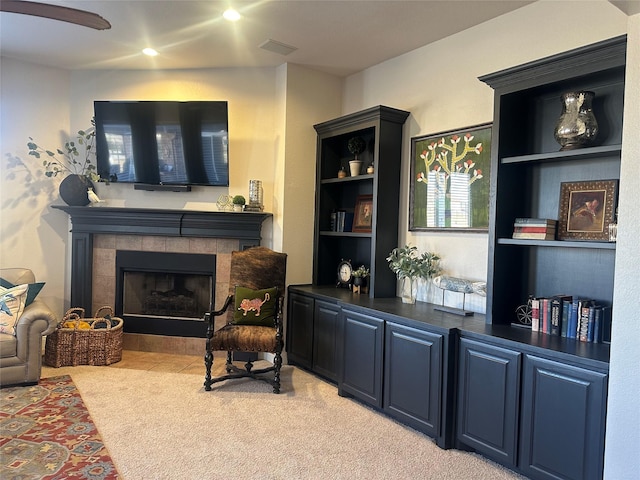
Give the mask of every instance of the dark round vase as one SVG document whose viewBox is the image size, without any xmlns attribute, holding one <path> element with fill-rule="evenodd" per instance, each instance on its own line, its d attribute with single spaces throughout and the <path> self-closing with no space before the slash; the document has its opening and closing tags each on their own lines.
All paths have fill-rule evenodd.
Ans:
<svg viewBox="0 0 640 480">
<path fill-rule="evenodd" d="M 82 175 L 70 174 L 65 177 L 60 184 L 59 189 L 60 196 L 65 203 L 70 206 L 87 206 L 90 202 L 87 193 L 89 188 L 94 188 L 94 185 L 88 177 Z"/>
</svg>

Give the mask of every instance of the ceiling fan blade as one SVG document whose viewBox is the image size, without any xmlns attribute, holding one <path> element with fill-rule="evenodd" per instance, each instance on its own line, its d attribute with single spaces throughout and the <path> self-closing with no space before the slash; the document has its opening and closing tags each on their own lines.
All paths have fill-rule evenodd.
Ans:
<svg viewBox="0 0 640 480">
<path fill-rule="evenodd" d="M 76 24 L 99 30 L 111 29 L 111 24 L 99 15 L 91 12 L 67 7 L 36 2 L 17 0 L 2 0 L 0 3 L 0 11 L 37 16 Z"/>
</svg>

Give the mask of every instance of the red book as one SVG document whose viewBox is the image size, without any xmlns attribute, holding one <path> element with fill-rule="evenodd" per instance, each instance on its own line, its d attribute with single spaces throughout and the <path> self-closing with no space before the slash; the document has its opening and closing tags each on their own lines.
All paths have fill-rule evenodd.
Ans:
<svg viewBox="0 0 640 480">
<path fill-rule="evenodd" d="M 555 227 L 533 226 L 514 226 L 514 232 L 521 233 L 555 233 Z"/>
<path fill-rule="evenodd" d="M 541 301 L 541 310 L 540 316 L 542 319 L 542 326 L 541 331 L 544 333 L 550 333 L 550 299 L 544 297 Z"/>
</svg>

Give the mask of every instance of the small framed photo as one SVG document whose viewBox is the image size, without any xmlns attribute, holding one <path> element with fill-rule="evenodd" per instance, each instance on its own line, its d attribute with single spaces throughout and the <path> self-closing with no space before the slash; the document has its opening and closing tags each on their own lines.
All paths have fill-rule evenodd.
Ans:
<svg viewBox="0 0 640 480">
<path fill-rule="evenodd" d="M 372 230 L 373 206 L 373 195 L 369 194 L 367 195 L 359 195 L 356 200 L 352 231 L 355 232 L 370 233 Z"/>
<path fill-rule="evenodd" d="M 609 241 L 609 224 L 614 221 L 618 182 L 617 180 L 600 180 L 595 181 L 565 182 L 561 183 L 558 229 L 558 239 L 563 240 Z"/>
</svg>

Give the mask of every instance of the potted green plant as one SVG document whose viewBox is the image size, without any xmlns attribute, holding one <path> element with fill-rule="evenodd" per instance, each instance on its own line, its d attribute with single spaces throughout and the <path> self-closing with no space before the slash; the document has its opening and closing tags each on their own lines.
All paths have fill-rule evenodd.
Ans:
<svg viewBox="0 0 640 480">
<path fill-rule="evenodd" d="M 416 280 L 421 278 L 427 281 L 441 273 L 441 269 L 439 262 L 440 258 L 437 254 L 430 252 L 426 252 L 419 255 L 418 250 L 416 246 L 405 245 L 404 247 L 394 248 L 386 259 L 389 264 L 389 267 L 403 283 L 402 294 L 402 301 L 405 303 L 415 303 L 416 293 L 417 289 Z"/>
<path fill-rule="evenodd" d="M 352 272 L 353 281 L 352 279 L 354 293 L 361 293 L 363 287 L 366 287 L 367 281 L 367 277 L 368 279 L 370 273 L 369 269 L 362 265 Z"/>
<path fill-rule="evenodd" d="M 65 176 L 59 187 L 60 196 L 68 205 L 83 206 L 90 203 L 87 194 L 89 188 L 95 188 L 92 182 L 100 180 L 95 163 L 95 152 L 94 148 L 95 138 L 95 122 L 92 118 L 90 127 L 85 130 L 79 130 L 74 138 L 66 141 L 63 148 L 58 148 L 54 151 L 46 149 L 37 144 L 31 136 L 27 145 L 29 155 L 39 159 L 43 158 L 43 165 L 46 177 L 53 178 L 59 176 Z"/>
<path fill-rule="evenodd" d="M 235 195 L 232 200 L 232 202 L 234 206 L 234 210 L 237 211 L 242 211 L 245 204 L 246 204 L 246 200 L 244 196 L 240 195 Z"/>
<path fill-rule="evenodd" d="M 347 147 L 350 153 L 354 155 L 354 159 L 349 162 L 351 174 L 351 176 L 356 176 L 360 174 L 361 167 L 362 165 L 362 161 L 358 159 L 358 155 L 363 152 L 366 148 L 366 143 L 361 137 L 357 136 L 349 139 L 347 143 Z"/>
</svg>

